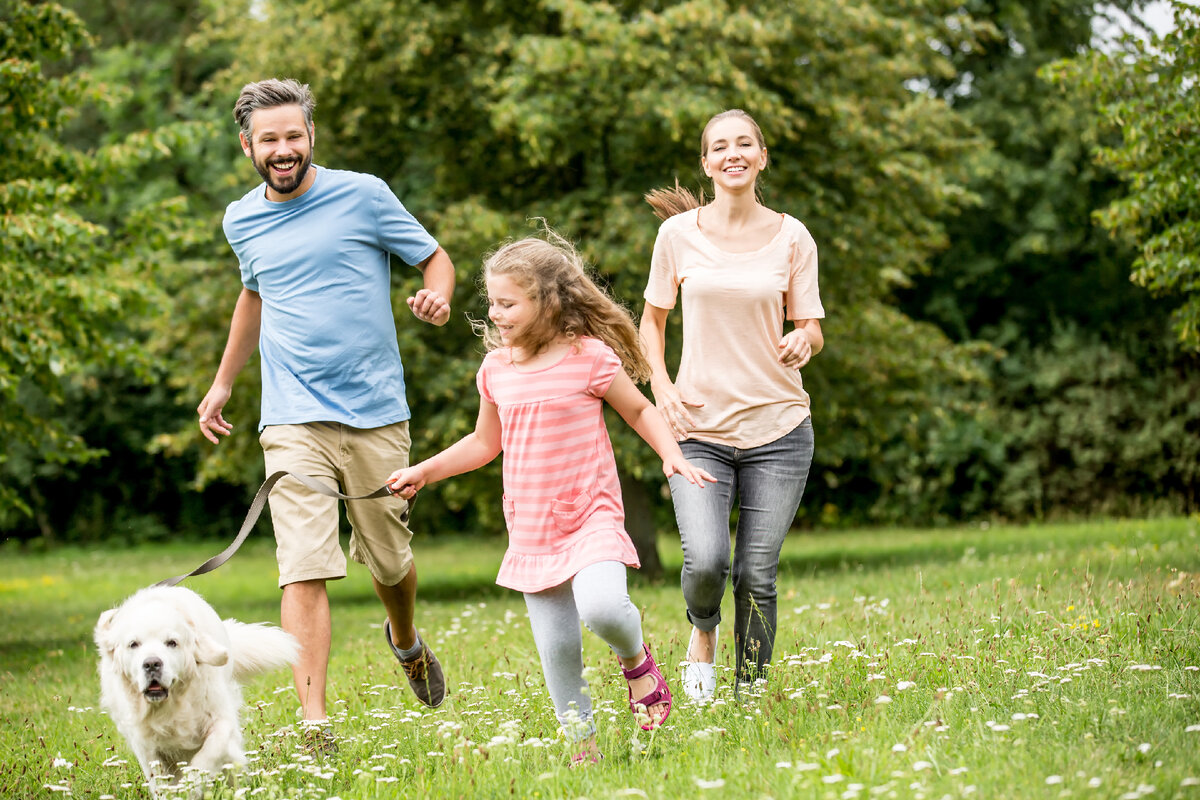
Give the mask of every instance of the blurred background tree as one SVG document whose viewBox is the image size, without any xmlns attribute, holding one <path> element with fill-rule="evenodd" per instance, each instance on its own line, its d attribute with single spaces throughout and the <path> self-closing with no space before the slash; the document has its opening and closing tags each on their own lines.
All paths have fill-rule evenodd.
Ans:
<svg viewBox="0 0 1200 800">
<path fill-rule="evenodd" d="M 750 110 L 764 129 L 773 162 L 763 181 L 764 202 L 805 222 L 819 244 L 828 347 L 804 372 L 814 403 L 818 449 L 800 526 L 1185 510 L 1195 505 L 1197 478 L 1181 467 L 1197 443 L 1197 365 L 1166 332 L 1173 305 L 1128 284 L 1137 241 L 1115 241 L 1093 215 L 1119 195 L 1122 176 L 1092 160 L 1094 105 L 1036 77 L 1044 65 L 1093 47 L 1094 7 L 1080 0 L 955 3 L 948 0 L 761 2 L 486 2 L 202 0 L 77 2 L 77 11 L 97 40 L 90 51 L 79 19 L 53 5 L 0 0 L 21 14 L 57 14 L 79 42 L 60 54 L 36 53 L 20 63 L 53 65 L 55 80 L 89 82 L 104 89 L 50 109 L 46 145 L 88 155 L 112 149 L 143 154 L 89 181 L 89 200 L 72 202 L 90 224 L 125 232 L 101 254 L 133 271 L 132 299 L 106 314 L 102 328 L 120 331 L 138 359 L 104 359 L 92 382 L 56 378 L 39 406 L 12 394 L 16 415 L 70 431 L 91 462 L 54 460 L 32 449 L 5 462 L 3 528 L 11 538 L 122 539 L 231 532 L 263 475 L 257 439 L 258 375 L 254 364 L 242 373 L 227 411 L 237 432 L 215 449 L 197 434 L 194 409 L 215 373 L 239 285 L 237 266 L 219 230 L 223 208 L 260 180 L 239 149 L 230 109 L 243 83 L 271 76 L 296 76 L 316 93 L 317 162 L 382 176 L 451 254 L 459 274 L 452 323 L 441 330 L 414 323 L 404 303 L 419 274 L 397 264 L 393 295 L 414 416 L 414 458 L 426 457 L 471 429 L 477 403 L 472 380 L 482 352 L 464 317 L 485 315 L 476 280 L 482 259 L 496 244 L 551 226 L 576 242 L 614 294 L 638 314 L 657 222 L 640 196 L 676 180 L 700 190 L 699 133 L 710 115 L 730 106 Z M 498 464 L 422 495 L 420 530 L 501 534 Z M 652 552 L 654 531 L 674 531 L 670 505 L 654 454 L 632 432 L 612 425 L 633 525 Z M 32 139 L 33 118 L 0 117 L 6 139 Z M 61 182 L 81 174 L 55 163 L 36 174 Z M 73 488 L 70 503 L 45 500 L 65 478 Z M 51 270 L 40 265 L 30 283 L 45 292 Z M 45 202 L 29 212 L 40 223 L 51 215 Z M 1141 4 L 1127 0 L 1112 7 L 1136 13 Z"/>
<path fill-rule="evenodd" d="M 1019 519 L 1074 512 L 1124 514 L 1197 507 L 1196 454 L 1200 449 L 1198 360 L 1172 342 L 1167 323 L 1175 302 L 1157 299 L 1129 281 L 1137 237 L 1115 237 L 1096 215 L 1122 193 L 1127 178 L 1110 159 L 1094 159 L 1098 139 L 1095 97 L 1067 91 L 1037 75 L 1049 65 L 1083 52 L 1102 58 L 1120 43 L 1108 34 L 1119 21 L 1136 33 L 1125 42 L 1144 41 L 1149 32 L 1137 16 L 1142 4 L 1125 1 L 1106 4 L 1099 16 L 1093 4 L 1071 0 L 1008 0 L 971 5 L 977 33 L 969 47 L 946 47 L 956 69 L 952 81 L 933 83 L 934 90 L 991 143 L 972 162 L 968 188 L 982 199 L 978 205 L 945 219 L 950 245 L 929 262 L 927 272 L 897 294 L 902 309 L 912 317 L 934 323 L 955 341 L 985 343 L 987 355 L 979 361 L 988 379 L 975 395 L 990 413 L 957 426 L 948 444 L 956 449 L 932 460 L 944 470 L 958 458 L 957 481 L 932 510 L 954 520 L 986 513 Z"/>
<path fill-rule="evenodd" d="M 0 264 L 5 312 L 0 321 L 0 428 L 5 444 L 0 460 L 0 524 L 25 536 L 37 535 L 47 540 L 109 534 L 103 521 L 128 513 L 122 502 L 137 497 L 158 514 L 153 487 L 162 481 L 137 429 L 173 420 L 176 397 L 155 388 L 171 365 L 156 350 L 149 334 L 170 308 L 159 277 L 164 267 L 186 256 L 197 237 L 208 238 L 207 228 L 199 232 L 177 187 L 145 178 L 170 173 L 172 163 L 188 159 L 206 135 L 206 125 L 189 115 L 147 117 L 132 126 L 97 125 L 120 118 L 135 93 L 127 83 L 109 83 L 102 72 L 80 71 L 95 43 L 79 16 L 57 4 L 3 0 L 0 29 L 4 59 L 0 64 L 0 212 Z"/>
</svg>

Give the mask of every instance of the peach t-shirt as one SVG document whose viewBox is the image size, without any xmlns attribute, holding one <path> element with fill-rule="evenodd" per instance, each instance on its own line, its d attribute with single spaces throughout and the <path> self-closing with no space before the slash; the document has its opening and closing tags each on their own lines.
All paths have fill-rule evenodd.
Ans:
<svg viewBox="0 0 1200 800">
<path fill-rule="evenodd" d="M 682 290 L 683 347 L 676 384 L 684 400 L 705 404 L 691 410 L 697 424 L 688 437 L 743 449 L 769 444 L 792 430 L 810 415 L 810 401 L 798 369 L 787 369 L 778 362 L 778 343 L 783 335 L 784 320 L 820 319 L 826 316 L 818 294 L 817 245 L 803 224 L 785 213 L 779 233 L 763 247 L 752 252 L 729 253 L 715 247 L 698 226 L 698 208 L 671 217 L 659 227 L 644 300 L 657 307 L 671 310 Z"/>
</svg>

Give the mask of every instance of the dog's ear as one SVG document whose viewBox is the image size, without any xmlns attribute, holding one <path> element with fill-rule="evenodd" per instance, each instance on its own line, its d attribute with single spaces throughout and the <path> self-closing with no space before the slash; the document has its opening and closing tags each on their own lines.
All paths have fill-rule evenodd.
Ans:
<svg viewBox="0 0 1200 800">
<path fill-rule="evenodd" d="M 112 634 L 112 625 L 117 613 L 117 609 L 109 609 L 101 614 L 94 630 L 94 640 L 97 646 L 102 652 L 110 654 L 115 652 L 117 644 Z"/>
<path fill-rule="evenodd" d="M 223 666 L 229 661 L 229 654 L 227 649 L 212 637 L 202 632 L 196 631 L 196 646 L 195 655 L 197 664 L 204 665 Z"/>
</svg>

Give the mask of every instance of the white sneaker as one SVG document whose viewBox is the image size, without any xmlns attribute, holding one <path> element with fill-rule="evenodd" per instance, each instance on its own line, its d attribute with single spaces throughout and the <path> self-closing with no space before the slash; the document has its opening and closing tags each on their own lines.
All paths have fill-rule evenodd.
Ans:
<svg viewBox="0 0 1200 800">
<path fill-rule="evenodd" d="M 682 677 L 681 681 L 686 695 L 694 701 L 705 701 L 711 699 L 715 692 L 716 681 L 714 672 L 717 644 L 719 640 L 719 625 L 714 631 L 714 639 L 713 662 L 686 661 L 682 662 Z M 689 641 L 687 655 L 690 654 L 697 630 L 694 626 Z"/>
</svg>

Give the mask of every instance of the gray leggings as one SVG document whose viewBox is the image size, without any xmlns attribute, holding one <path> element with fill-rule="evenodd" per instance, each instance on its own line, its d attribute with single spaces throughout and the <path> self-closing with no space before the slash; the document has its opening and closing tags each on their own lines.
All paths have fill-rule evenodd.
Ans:
<svg viewBox="0 0 1200 800">
<path fill-rule="evenodd" d="M 524 594 L 534 639 L 542 664 L 545 680 L 561 727 L 569 740 L 581 740 L 594 735 L 596 730 L 592 718 L 592 705 L 583 671 L 581 622 L 608 644 L 619 657 L 632 658 L 642 650 L 643 642 L 640 615 L 628 596 L 625 564 L 615 561 L 606 561 L 584 567 L 570 581 L 540 592 Z"/>
</svg>

